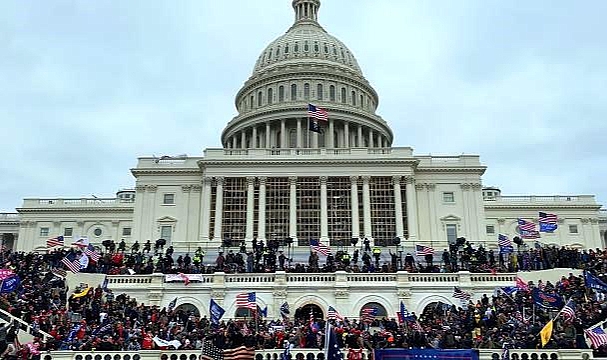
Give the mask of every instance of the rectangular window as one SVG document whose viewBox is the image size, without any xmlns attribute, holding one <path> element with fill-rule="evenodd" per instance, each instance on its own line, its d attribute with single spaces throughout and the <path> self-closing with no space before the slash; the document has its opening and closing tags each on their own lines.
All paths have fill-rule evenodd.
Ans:
<svg viewBox="0 0 607 360">
<path fill-rule="evenodd" d="M 578 234 L 578 226 L 576 225 L 569 225 L 569 233 L 572 234 Z"/>
<path fill-rule="evenodd" d="M 495 227 L 492 225 L 486 225 L 486 233 L 489 234 L 495 234 Z"/>
<path fill-rule="evenodd" d="M 72 237 L 73 235 L 73 228 L 64 228 L 64 237 Z"/>
<path fill-rule="evenodd" d="M 455 201 L 454 193 L 452 192 L 443 192 L 443 202 L 446 203 L 454 203 Z"/>
<path fill-rule="evenodd" d="M 166 226 L 161 226 L 160 233 L 160 238 L 165 239 L 167 243 L 167 245 L 170 244 L 172 233 L 172 226 L 168 225 L 164 225 Z"/>
<path fill-rule="evenodd" d="M 175 195 L 173 194 L 164 194 L 163 199 L 163 204 L 166 205 L 171 205 L 175 204 Z"/>
<path fill-rule="evenodd" d="M 49 236 L 49 228 L 47 227 L 41 227 L 40 230 L 40 236 L 47 237 L 45 236 Z"/>
<path fill-rule="evenodd" d="M 453 224 L 447 224 L 446 227 L 447 239 L 449 244 L 454 244 L 456 243 L 457 235 L 457 225 Z"/>
<path fill-rule="evenodd" d="M 130 227 L 126 227 L 122 229 L 122 236 L 131 236 L 131 229 Z"/>
</svg>

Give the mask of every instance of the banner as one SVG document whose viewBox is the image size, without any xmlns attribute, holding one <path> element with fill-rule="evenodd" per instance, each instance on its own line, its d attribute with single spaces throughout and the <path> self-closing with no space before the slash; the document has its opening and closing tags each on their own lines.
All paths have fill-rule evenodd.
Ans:
<svg viewBox="0 0 607 360">
<path fill-rule="evenodd" d="M 201 274 L 166 274 L 165 277 L 165 282 L 184 282 L 188 283 L 192 281 L 196 281 L 203 282 L 203 275 Z"/>
<path fill-rule="evenodd" d="M 534 288 L 532 292 L 532 296 L 535 303 L 537 305 L 544 308 L 551 309 L 549 308 L 560 310 L 565 304 L 561 296 L 557 294 L 549 294 L 544 292 L 537 288 Z"/>
<path fill-rule="evenodd" d="M 437 360 L 479 360 L 479 354 L 478 350 L 470 349 L 472 350 L 448 350 L 426 349 L 374 349 L 374 360 L 394 360 L 409 359 L 416 360 L 423 358 Z"/>
<path fill-rule="evenodd" d="M 0 293 L 9 293 L 14 291 L 18 288 L 20 284 L 20 280 L 19 276 L 15 275 L 2 280 L 2 282 L 0 288 Z"/>
<path fill-rule="evenodd" d="M 219 304 L 212 299 L 210 301 L 210 309 L 211 321 L 214 325 L 218 325 L 221 318 L 224 315 L 225 311 Z"/>
<path fill-rule="evenodd" d="M 584 271 L 584 273 L 585 283 L 586 287 L 603 292 L 607 292 L 607 284 L 597 277 L 591 273 L 587 271 Z"/>
<path fill-rule="evenodd" d="M 180 349 L 178 348 L 182 346 L 181 342 L 177 340 L 173 340 L 169 341 L 162 339 L 157 336 L 153 338 L 153 340 L 157 346 L 163 348 L 167 348 L 172 345 L 175 349 Z"/>
</svg>

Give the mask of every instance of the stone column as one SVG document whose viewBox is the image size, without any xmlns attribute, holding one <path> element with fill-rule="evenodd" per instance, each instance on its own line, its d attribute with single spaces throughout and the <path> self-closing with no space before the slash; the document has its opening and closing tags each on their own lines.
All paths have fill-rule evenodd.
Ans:
<svg viewBox="0 0 607 360">
<path fill-rule="evenodd" d="M 351 211 L 352 233 L 352 238 L 360 238 L 359 217 L 358 189 L 358 176 L 350 176 L 351 184 Z"/>
<path fill-rule="evenodd" d="M 289 235 L 294 241 L 297 237 L 297 193 L 296 189 L 297 183 L 297 177 L 293 176 L 289 178 L 290 193 L 289 210 Z"/>
<path fill-rule="evenodd" d="M 207 242 L 209 241 L 210 227 L 211 201 L 211 177 L 204 177 L 203 180 L 202 198 L 201 205 L 201 219 L 202 223 L 200 236 L 202 241 Z"/>
<path fill-rule="evenodd" d="M 401 238 L 399 239 L 404 240 L 404 229 L 402 205 L 401 184 L 401 176 L 393 176 L 393 181 L 395 205 L 395 217 L 396 223 L 395 221 L 396 232 L 395 236 Z"/>
<path fill-rule="evenodd" d="M 252 138 L 251 140 L 252 146 L 250 147 L 255 148 L 259 147 L 257 140 L 257 126 L 253 126 L 252 131 Z"/>
<path fill-rule="evenodd" d="M 259 177 L 259 198 L 258 221 L 258 240 L 266 241 L 266 183 L 267 177 Z"/>
<path fill-rule="evenodd" d="M 231 146 L 232 149 L 235 149 L 236 147 L 237 142 L 236 137 L 234 134 L 231 138 L 232 145 Z"/>
<path fill-rule="evenodd" d="M 328 178 L 325 176 L 321 176 L 320 179 L 321 190 L 320 193 L 320 240 L 324 241 L 328 240 L 328 211 L 327 206 L 328 208 L 327 201 L 327 184 Z"/>
<path fill-rule="evenodd" d="M 336 147 L 336 143 L 335 145 L 337 139 L 334 138 L 334 120 L 329 118 L 328 123 L 329 121 L 328 128 L 329 135 L 326 139 L 327 142 L 326 145 L 327 148 L 334 148 Z"/>
<path fill-rule="evenodd" d="M 266 122 L 265 127 L 265 148 L 270 148 L 272 147 L 270 141 L 270 123 L 268 122 Z"/>
<path fill-rule="evenodd" d="M 370 188 L 369 184 L 370 180 L 370 176 L 363 176 L 363 217 L 364 233 L 364 237 L 368 238 L 369 240 L 373 240 L 372 233 L 371 215 L 370 192 Z"/>
<path fill-rule="evenodd" d="M 224 177 L 216 177 L 216 194 L 215 213 L 214 236 L 214 240 L 222 242 L 222 232 L 223 198 L 223 189 Z"/>
<path fill-rule="evenodd" d="M 407 176 L 405 179 L 406 183 L 407 213 L 409 240 L 412 241 L 417 241 L 418 239 L 417 201 L 416 190 L 414 184 L 414 178 L 411 176 Z"/>
<path fill-rule="evenodd" d="M 345 148 L 349 148 L 350 146 L 350 141 L 349 126 L 349 122 L 345 121 L 344 124 L 344 146 Z"/>
<path fill-rule="evenodd" d="M 297 126 L 296 127 L 296 134 L 297 142 L 296 146 L 297 148 L 301 148 L 303 147 L 302 134 L 301 123 L 302 119 L 297 118 L 296 121 Z"/>
<path fill-rule="evenodd" d="M 370 128 L 367 130 L 369 131 L 368 138 L 369 144 L 369 148 L 370 148 L 374 147 L 374 133 L 372 129 Z"/>
<path fill-rule="evenodd" d="M 361 147 L 363 146 L 362 135 L 362 126 L 360 125 L 358 125 L 357 132 L 357 136 L 356 147 Z"/>
<path fill-rule="evenodd" d="M 286 119 L 282 118 L 280 124 L 280 141 L 281 141 L 279 149 L 280 148 L 288 148 L 287 142 L 286 129 Z"/>
<path fill-rule="evenodd" d="M 241 147 L 242 149 L 246 149 L 247 148 L 246 143 L 246 132 L 247 131 L 243 130 L 241 132 Z"/>
<path fill-rule="evenodd" d="M 253 238 L 254 228 L 253 230 L 254 222 L 254 191 L 255 177 L 247 177 L 247 190 L 246 221 L 245 240 L 250 242 Z"/>
<path fill-rule="evenodd" d="M 471 228 L 471 221 L 473 221 L 473 217 L 471 216 L 471 212 L 473 205 L 469 200 L 469 191 L 471 187 L 471 183 L 461 183 L 460 187 L 462 191 L 461 193 L 463 209 L 464 213 L 463 220 L 463 225 L 465 230 L 465 236 L 469 239 L 473 239 L 473 236 Z M 454 195 L 457 196 L 457 193 Z"/>
</svg>

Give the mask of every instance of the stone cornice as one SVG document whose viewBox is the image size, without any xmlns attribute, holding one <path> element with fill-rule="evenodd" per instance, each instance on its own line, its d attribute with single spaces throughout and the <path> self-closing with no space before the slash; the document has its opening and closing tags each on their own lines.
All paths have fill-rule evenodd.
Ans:
<svg viewBox="0 0 607 360">
<path fill-rule="evenodd" d="M 482 175 L 486 170 L 486 166 L 477 167 L 479 166 L 460 167 L 454 166 L 456 167 L 451 167 L 447 166 L 443 167 L 419 167 L 419 165 L 416 169 L 416 173 L 430 173 L 439 172 L 462 173 L 476 173 Z"/>
<path fill-rule="evenodd" d="M 177 174 L 182 175 L 202 175 L 201 169 L 197 168 L 164 168 L 158 167 L 160 168 L 132 168 L 131 171 L 132 175 L 136 177 L 139 175 L 148 175 L 152 174 L 159 175 L 173 175 Z"/>
<path fill-rule="evenodd" d="M 312 166 L 315 165 L 350 165 L 373 164 L 403 165 L 414 167 L 417 163 L 417 159 L 327 159 L 319 158 L 297 159 L 253 159 L 242 159 L 234 160 L 230 159 L 222 160 L 200 160 L 199 165 L 203 168 L 209 165 L 253 165 L 257 166 L 264 165 L 298 165 L 307 164 Z"/>
<path fill-rule="evenodd" d="M 549 204 L 551 205 L 543 204 L 527 204 L 523 203 L 503 204 L 489 204 L 485 203 L 484 206 L 485 209 L 493 209 L 497 210 L 502 209 L 519 209 L 540 210 L 544 210 L 548 207 L 552 209 L 552 208 L 565 209 L 579 209 L 596 210 L 600 209 L 600 205 L 582 204 Z"/>
<path fill-rule="evenodd" d="M 134 207 L 125 208 L 109 207 L 70 207 L 60 208 L 55 207 L 51 208 L 17 208 L 17 211 L 20 213 L 50 212 L 130 212 L 134 212 Z"/>
</svg>

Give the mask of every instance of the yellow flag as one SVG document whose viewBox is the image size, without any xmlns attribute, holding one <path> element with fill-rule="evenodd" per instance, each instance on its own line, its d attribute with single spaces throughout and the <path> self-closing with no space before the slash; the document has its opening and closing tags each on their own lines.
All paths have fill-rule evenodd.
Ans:
<svg viewBox="0 0 607 360">
<path fill-rule="evenodd" d="M 543 348 L 548 342 L 549 342 L 552 335 L 553 327 L 553 320 L 550 320 L 544 327 L 540 332 L 541 343 Z"/>
<path fill-rule="evenodd" d="M 72 296 L 72 298 L 79 298 L 87 295 L 92 288 L 93 287 L 87 287 L 87 288 L 82 291 L 83 292 L 78 293 L 74 293 Z"/>
</svg>

